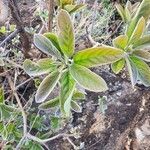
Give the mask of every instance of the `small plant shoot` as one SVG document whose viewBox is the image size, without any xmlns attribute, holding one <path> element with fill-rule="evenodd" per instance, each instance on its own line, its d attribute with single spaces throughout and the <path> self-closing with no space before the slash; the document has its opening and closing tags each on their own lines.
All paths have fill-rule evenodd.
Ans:
<svg viewBox="0 0 150 150">
<path fill-rule="evenodd" d="M 76 150 L 83 149 L 98 149 L 102 150 L 109 149 L 149 149 L 150 126 L 149 121 L 150 91 L 150 0 L 127 1 L 95 0 L 32 0 L 28 1 L 24 0 L 0 0 L 0 149 L 5 150 L 51 150 L 72 149 Z"/>
<path fill-rule="evenodd" d="M 146 62 L 150 62 L 150 53 L 148 49 L 146 49 L 150 44 L 150 34 L 146 34 L 146 27 L 148 18 L 150 14 L 150 1 L 148 0 L 144 0 L 138 8 L 136 8 L 136 13 L 135 11 L 134 16 L 128 7 L 132 7 L 130 3 L 128 2 L 126 6 L 125 10 L 119 5 L 117 5 L 117 8 L 121 16 L 126 23 L 126 28 L 125 35 L 121 35 L 114 39 L 113 42 L 114 47 L 122 49 L 126 54 L 124 58 L 122 58 L 118 61 L 112 64 L 112 69 L 114 73 L 118 74 L 125 66 L 126 64 L 131 79 L 132 87 L 136 84 L 138 80 L 142 82 L 145 86 L 150 86 L 150 68 Z"/>
<path fill-rule="evenodd" d="M 77 4 L 76 5 L 75 0 L 56 0 L 56 3 L 59 7 L 59 9 L 64 9 L 65 10 L 70 14 L 75 13 L 83 9 L 85 6 L 84 4 Z"/>
<path fill-rule="evenodd" d="M 93 67 L 97 67 L 103 65 L 110 64 L 117 61 L 125 56 L 125 52 L 121 49 L 108 46 L 104 46 L 85 49 L 77 52 L 75 52 L 75 43 L 74 30 L 73 25 L 71 21 L 71 18 L 68 12 L 64 10 L 60 10 L 60 11 L 57 17 L 58 29 L 58 35 L 51 33 L 45 33 L 44 35 L 38 34 L 34 35 L 34 43 L 37 48 L 50 57 L 42 59 L 35 63 L 30 60 L 26 60 L 24 63 L 24 68 L 27 73 L 31 76 L 36 76 L 46 74 L 48 74 L 42 82 L 38 88 L 37 92 L 35 96 L 36 103 L 42 103 L 39 108 L 53 105 L 54 106 L 59 105 L 61 111 L 67 118 L 70 114 L 70 110 L 76 110 L 78 106 L 77 102 L 73 98 L 76 93 L 77 89 L 76 84 L 87 90 L 95 92 L 99 92 L 106 91 L 108 88 L 106 83 L 103 78 L 92 72 L 89 68 Z M 44 102 L 49 96 L 52 91 L 58 84 L 60 87 L 60 92 L 57 98 Z M 77 109 L 80 110 L 80 108 Z"/>
</svg>

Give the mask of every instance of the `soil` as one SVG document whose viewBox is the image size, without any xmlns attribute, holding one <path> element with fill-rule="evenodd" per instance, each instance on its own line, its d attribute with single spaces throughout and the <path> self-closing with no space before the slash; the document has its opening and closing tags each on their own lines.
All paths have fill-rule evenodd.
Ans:
<svg viewBox="0 0 150 150">
<path fill-rule="evenodd" d="M 150 150 L 150 91 L 149 93 L 150 88 L 147 88 L 139 84 L 133 89 L 127 75 L 124 72 L 116 76 L 110 72 L 109 66 L 104 67 L 106 68 L 102 67 L 92 70 L 104 78 L 108 84 L 109 88 L 108 92 L 100 93 L 94 93 L 86 91 L 87 93 L 85 102 L 80 102 L 83 108 L 82 113 L 73 113 L 73 118 L 68 125 L 65 130 L 74 131 L 81 134 L 76 138 L 71 138 L 75 145 L 80 147 L 80 149 L 85 150 Z M 35 0 L 27 0 L 23 2 L 18 2 L 21 9 L 21 13 L 26 25 L 29 26 L 35 26 L 35 24 L 40 24 L 39 18 L 33 18 L 33 11 L 35 8 Z M 65 139 L 58 139 L 48 143 L 50 150 L 72 150 L 73 148 L 71 144 Z M 107 108 L 104 113 L 101 112 L 98 103 L 99 95 L 101 97 L 103 96 L 107 97 Z M 32 84 L 31 82 L 28 87 L 30 92 L 33 93 Z M 32 90 L 31 92 L 30 87 Z"/>
<path fill-rule="evenodd" d="M 72 139 L 76 145 L 84 144 L 84 148 L 80 149 L 87 150 L 145 150 L 150 150 L 150 144 L 149 142 L 150 138 L 150 133 L 149 135 L 150 130 L 149 117 L 150 113 L 149 109 L 150 105 L 150 95 L 149 90 L 141 87 L 137 87 L 133 90 L 129 81 L 125 81 L 121 78 L 114 77 L 114 76 L 102 71 L 99 68 L 94 71 L 102 76 L 109 83 L 110 89 L 107 93 L 87 93 L 87 98 L 83 105 L 83 113 L 79 114 L 75 113 L 73 114 L 74 119 L 71 124 L 74 129 L 82 135 L 79 139 Z M 98 104 L 98 96 L 103 95 L 107 96 L 107 101 L 108 101 L 107 105 L 108 107 L 104 115 L 100 112 Z M 54 144 L 53 142 L 48 145 L 53 149 L 68 150 L 73 149 L 73 148 L 64 142 L 65 143 L 58 141 Z M 140 134 L 143 134 L 142 140 L 137 131 L 140 130 Z M 146 129 L 144 131 L 140 128 L 143 126 L 146 126 Z M 145 146 L 144 142 L 147 141 Z"/>
</svg>

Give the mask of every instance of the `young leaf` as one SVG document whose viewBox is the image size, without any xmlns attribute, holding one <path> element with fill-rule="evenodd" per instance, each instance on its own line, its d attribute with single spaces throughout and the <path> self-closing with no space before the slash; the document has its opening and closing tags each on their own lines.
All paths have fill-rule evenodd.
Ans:
<svg viewBox="0 0 150 150">
<path fill-rule="evenodd" d="M 146 86 L 150 86 L 150 67 L 143 61 L 136 57 L 132 56 L 130 56 L 131 59 L 136 66 L 136 67 L 138 71 L 138 77 L 142 83 Z"/>
<path fill-rule="evenodd" d="M 131 3 L 128 1 L 125 8 L 125 13 L 126 21 L 129 22 L 131 21 L 131 12 L 130 11 Z"/>
<path fill-rule="evenodd" d="M 71 109 L 76 112 L 79 113 L 83 112 L 82 111 L 81 107 L 79 106 L 77 102 L 73 101 L 71 101 Z"/>
<path fill-rule="evenodd" d="M 20 112 L 20 110 L 9 105 L 3 104 L 1 104 L 1 108 L 2 106 L 4 110 L 5 108 L 5 111 L 13 113 L 14 112 Z"/>
<path fill-rule="evenodd" d="M 57 49 L 61 52 L 61 49 L 59 44 L 58 37 L 53 33 L 48 32 L 44 34 L 43 35 L 49 39 Z"/>
<path fill-rule="evenodd" d="M 132 87 L 134 87 L 137 81 L 138 77 L 138 73 L 137 69 L 135 65 L 132 61 L 132 60 L 129 59 L 131 58 L 126 58 L 127 69 L 128 69 L 131 81 L 132 85 Z"/>
<path fill-rule="evenodd" d="M 141 50 L 136 50 L 132 53 L 135 55 L 139 58 L 145 61 L 150 62 L 150 52 Z"/>
<path fill-rule="evenodd" d="M 133 43 L 139 39 L 142 35 L 144 31 L 145 27 L 145 21 L 144 17 L 141 17 L 136 26 L 130 38 L 129 43 Z"/>
<path fill-rule="evenodd" d="M 61 59 L 61 53 L 59 51 L 53 44 L 49 39 L 44 36 L 40 34 L 35 34 L 34 37 L 34 43 L 36 47 L 44 53 L 49 55 L 54 56 L 59 59 Z"/>
<path fill-rule="evenodd" d="M 63 5 L 72 4 L 73 2 L 73 0 L 60 0 Z"/>
<path fill-rule="evenodd" d="M 77 5 L 65 5 L 64 8 L 67 12 L 72 13 L 80 11 L 81 9 L 85 7 L 85 5 L 84 4 L 81 4 Z"/>
<path fill-rule="evenodd" d="M 73 64 L 70 68 L 70 72 L 75 81 L 81 86 L 86 89 L 91 91 L 98 92 L 106 91 L 108 89 L 107 86 L 106 82 L 99 76 L 91 71 L 85 67 L 75 64 Z"/>
<path fill-rule="evenodd" d="M 144 18 L 146 21 L 146 23 L 150 15 L 150 8 L 149 10 L 150 6 L 150 0 L 143 0 L 141 4 L 136 12 L 135 16 L 134 17 L 128 27 L 126 33 L 126 35 L 130 38 L 137 24 L 137 23 L 141 17 L 145 17 Z"/>
<path fill-rule="evenodd" d="M 38 108 L 42 110 L 46 110 L 57 106 L 59 105 L 59 97 L 56 97 L 56 98 L 49 100 L 45 102 L 40 105 L 39 106 Z"/>
<path fill-rule="evenodd" d="M 90 67 L 94 67 L 103 65 L 112 63 L 117 61 L 125 56 L 125 54 L 123 50 L 107 46 L 101 46 L 103 47 L 98 47 L 86 49 L 78 52 L 74 55 L 74 59 L 73 57 L 75 63 L 79 65 L 81 65 L 89 68 Z"/>
<path fill-rule="evenodd" d="M 128 0 L 125 7 L 130 11 L 128 12 L 132 12 L 133 7 L 132 9 L 132 3 Z"/>
<path fill-rule="evenodd" d="M 134 48 L 144 48 L 148 46 L 150 46 L 150 35 L 146 35 L 136 41 L 134 42 L 133 47 Z"/>
<path fill-rule="evenodd" d="M 85 94 L 82 93 L 78 91 L 75 91 L 72 98 L 74 100 L 84 100 L 85 98 Z"/>
<path fill-rule="evenodd" d="M 119 4 L 116 4 L 116 8 L 123 21 L 126 22 L 126 16 L 124 8 Z"/>
<path fill-rule="evenodd" d="M 72 22 L 70 16 L 67 11 L 63 10 L 61 10 L 58 15 L 58 19 L 57 19 L 59 31 L 59 43 L 63 53 L 67 56 L 70 57 L 73 55 L 74 51 L 74 44 L 75 46 L 74 39 L 75 41 L 74 36 L 74 34 Z"/>
<path fill-rule="evenodd" d="M 71 73 L 67 70 L 62 76 L 60 82 L 61 87 L 60 98 L 60 104 L 62 113 L 66 115 L 66 117 L 69 117 L 71 108 L 71 102 L 75 87 L 75 85 L 76 85 L 74 80 L 70 74 Z"/>
<path fill-rule="evenodd" d="M 107 99 L 107 97 L 105 96 L 102 97 L 98 96 L 98 102 L 100 110 L 101 113 L 104 114 L 105 114 L 105 110 L 106 111 L 108 107 L 107 102 L 108 104 Z"/>
<path fill-rule="evenodd" d="M 53 116 L 50 117 L 51 123 L 52 130 L 53 129 L 57 129 L 59 127 L 60 123 L 60 118 Z"/>
<path fill-rule="evenodd" d="M 21 111 L 11 106 L 0 103 L 0 119 L 4 120 L 7 119 L 11 119 L 9 117 L 13 114 L 11 113 L 17 112 L 18 113 Z"/>
<path fill-rule="evenodd" d="M 55 72 L 54 72 L 48 75 L 41 83 L 39 87 L 35 96 L 35 101 L 38 103 L 40 103 L 46 100 L 46 99 L 49 95 L 56 85 L 59 79 L 60 79 L 61 73 L 57 71 Z"/>
<path fill-rule="evenodd" d="M 56 70 L 56 65 L 54 61 L 52 59 L 48 58 L 43 58 L 45 59 L 41 59 L 36 63 L 28 59 L 24 61 L 23 66 L 24 69 L 27 74 L 31 76 L 37 76 L 45 74 L 53 71 Z"/>
<path fill-rule="evenodd" d="M 121 35 L 119 36 L 113 40 L 113 45 L 117 48 L 125 49 L 125 48 L 127 45 L 128 41 L 128 37 L 125 35 Z"/>
<path fill-rule="evenodd" d="M 0 103 L 4 103 L 4 91 L 2 87 L 0 89 Z"/>
<path fill-rule="evenodd" d="M 111 65 L 112 71 L 116 74 L 117 74 L 124 68 L 125 64 L 125 59 L 120 59 L 120 60 L 116 62 Z"/>
</svg>

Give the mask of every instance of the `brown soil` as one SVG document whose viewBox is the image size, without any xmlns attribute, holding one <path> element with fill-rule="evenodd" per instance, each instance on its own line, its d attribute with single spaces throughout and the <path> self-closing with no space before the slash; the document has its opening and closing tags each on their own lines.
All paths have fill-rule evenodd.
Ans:
<svg viewBox="0 0 150 150">
<path fill-rule="evenodd" d="M 107 93 L 100 94 L 90 93 L 87 94 L 87 98 L 83 105 L 83 113 L 79 114 L 75 113 L 74 115 L 74 119 L 71 124 L 73 129 L 74 128 L 77 132 L 81 133 L 81 137 L 78 139 L 72 139 L 76 145 L 79 145 L 84 142 L 84 146 L 83 150 L 142 150 L 150 150 L 150 144 L 149 142 L 150 138 L 150 126 L 149 121 L 150 110 L 149 112 L 150 106 L 150 95 L 149 90 L 141 87 L 137 87 L 133 90 L 129 81 L 125 81 L 121 78 L 114 77 L 109 75 L 105 72 L 101 72 L 100 75 L 102 75 L 105 79 L 109 81 L 110 89 Z M 99 108 L 97 100 L 99 95 L 104 95 L 108 97 L 108 107 L 105 114 L 100 113 Z M 73 148 L 67 144 L 66 145 L 66 141 L 56 141 L 56 143 L 51 143 L 48 145 L 54 145 L 51 148 L 55 150 L 69 150 Z M 142 136 L 143 134 L 143 140 L 137 132 L 136 129 L 140 129 Z M 146 126 L 144 132 L 141 128 L 141 126 Z M 100 72 L 98 68 L 95 72 Z"/>
</svg>

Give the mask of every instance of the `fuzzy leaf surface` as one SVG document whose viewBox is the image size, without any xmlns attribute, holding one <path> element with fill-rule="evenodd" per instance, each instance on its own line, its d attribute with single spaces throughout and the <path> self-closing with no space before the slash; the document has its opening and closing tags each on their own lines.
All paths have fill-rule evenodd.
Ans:
<svg viewBox="0 0 150 150">
<path fill-rule="evenodd" d="M 130 3 L 128 1 L 125 8 L 125 12 L 126 22 L 130 22 L 131 21 L 131 17 L 130 6 L 129 7 Z"/>
<path fill-rule="evenodd" d="M 133 43 L 137 41 L 142 35 L 144 31 L 145 27 L 145 21 L 144 17 L 141 17 L 136 26 L 130 38 L 129 43 Z"/>
<path fill-rule="evenodd" d="M 58 72 L 54 72 L 48 75 L 41 83 L 39 87 L 35 96 L 35 101 L 38 103 L 40 103 L 46 100 L 46 99 L 52 91 L 56 85 L 60 78 L 61 74 L 61 73 L 57 71 Z"/>
<path fill-rule="evenodd" d="M 131 58 L 126 58 L 126 61 L 127 67 L 131 81 L 132 85 L 133 88 L 137 82 L 138 76 L 138 72 L 136 66 L 132 61 L 132 60 L 129 59 Z"/>
<path fill-rule="evenodd" d="M 141 4 L 135 14 L 134 17 L 127 28 L 126 35 L 130 38 L 132 34 L 133 33 L 135 28 L 137 24 L 137 23 L 141 17 L 145 17 L 144 18 L 146 21 L 146 23 L 150 15 L 150 0 L 143 0 Z"/>
<path fill-rule="evenodd" d="M 125 64 L 125 59 L 120 59 L 119 61 L 115 62 L 111 65 L 111 67 L 114 73 L 117 74 L 124 68 Z"/>
<path fill-rule="evenodd" d="M 138 71 L 138 79 L 146 86 L 150 86 L 150 67 L 143 61 L 136 57 L 132 56 L 130 56 L 131 59 L 134 64 L 135 64 Z"/>
<path fill-rule="evenodd" d="M 124 8 L 119 4 L 116 4 L 116 8 L 123 21 L 126 22 L 126 16 Z"/>
<path fill-rule="evenodd" d="M 83 112 L 82 111 L 81 107 L 79 106 L 77 102 L 73 101 L 71 101 L 71 109 L 76 112 L 79 113 Z"/>
<path fill-rule="evenodd" d="M 57 24 L 58 22 L 59 36 L 59 43 L 63 53 L 67 56 L 70 57 L 72 56 L 74 52 L 75 40 L 73 27 L 72 23 L 71 18 L 68 12 L 64 10 L 61 10 L 58 15 Z"/>
<path fill-rule="evenodd" d="M 74 100 L 84 100 L 85 98 L 85 94 L 82 93 L 78 91 L 75 91 L 72 98 Z"/>
<path fill-rule="evenodd" d="M 117 61 L 123 57 L 124 57 L 125 54 L 123 50 L 120 49 L 107 46 L 103 46 L 101 47 L 91 48 L 80 51 L 75 54 L 73 59 L 76 64 L 84 66 L 90 68 L 88 67 L 93 67 L 109 64 Z"/>
<path fill-rule="evenodd" d="M 139 58 L 145 61 L 150 62 L 150 52 L 141 50 L 136 50 L 132 53 L 135 55 Z"/>
<path fill-rule="evenodd" d="M 28 59 L 24 61 L 26 62 L 23 63 L 23 67 L 26 73 L 31 76 L 37 76 L 41 75 L 46 74 L 55 70 L 56 70 L 57 65 L 55 63 L 52 59 L 48 58 L 43 58 L 45 59 L 41 59 L 36 63 Z"/>
<path fill-rule="evenodd" d="M 67 70 L 68 71 L 64 72 L 61 78 L 60 82 L 61 88 L 60 97 L 60 101 L 61 111 L 66 115 L 64 116 L 69 117 L 71 109 L 71 102 L 75 87 L 76 84 L 74 80 L 70 74 L 71 73 Z"/>
<path fill-rule="evenodd" d="M 134 41 L 133 48 L 144 48 L 148 46 L 150 46 L 150 35 L 146 35 L 142 37 L 135 42 Z"/>
<path fill-rule="evenodd" d="M 125 48 L 127 45 L 128 41 L 128 37 L 125 35 L 121 35 L 119 36 L 113 40 L 113 45 L 118 48 L 125 49 Z"/>
<path fill-rule="evenodd" d="M 86 89 L 91 91 L 98 92 L 106 91 L 108 89 L 107 86 L 106 82 L 99 76 L 85 67 L 75 64 L 73 64 L 70 68 L 70 72 L 75 81 L 81 86 Z"/>
<path fill-rule="evenodd" d="M 73 2 L 73 0 L 60 0 L 61 4 L 65 5 L 70 4 L 74 3 Z"/>
<path fill-rule="evenodd" d="M 49 39 L 44 36 L 40 34 L 35 34 L 34 37 L 34 43 L 37 48 L 44 53 L 49 55 L 54 56 L 59 59 L 61 58 L 61 53 L 59 51 L 53 44 Z"/>
<path fill-rule="evenodd" d="M 49 39 L 57 49 L 61 52 L 61 49 L 59 44 L 58 37 L 53 33 L 48 32 L 43 34 L 43 35 Z"/>
<path fill-rule="evenodd" d="M 49 100 L 45 102 L 40 105 L 39 104 L 39 109 L 44 110 L 45 110 L 55 107 L 59 105 L 59 97 L 56 97 L 56 98 Z"/>
</svg>

